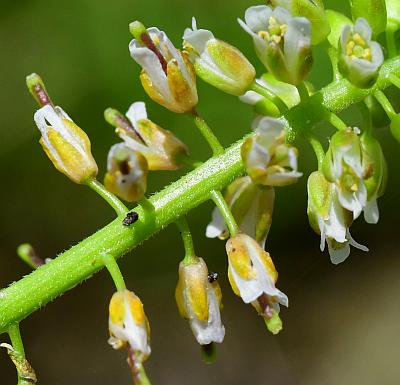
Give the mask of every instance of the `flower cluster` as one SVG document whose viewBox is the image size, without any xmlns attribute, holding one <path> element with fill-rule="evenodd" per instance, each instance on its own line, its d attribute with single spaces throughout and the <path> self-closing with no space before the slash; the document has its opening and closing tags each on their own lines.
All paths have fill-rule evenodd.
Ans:
<svg viewBox="0 0 400 385">
<path fill-rule="evenodd" d="M 349 255 L 351 246 L 364 251 L 369 250 L 354 240 L 350 233 L 351 224 L 363 213 L 366 222 L 376 224 L 379 218 L 377 200 L 384 193 L 387 177 L 387 168 L 383 150 L 373 132 L 376 121 L 390 126 L 393 136 L 400 141 L 400 117 L 385 94 L 379 90 L 382 76 L 375 87 L 384 58 L 381 45 L 372 39 L 385 29 L 388 36 L 400 27 L 400 9 L 395 1 L 387 1 L 388 17 L 371 17 L 372 0 L 353 1 L 351 5 L 353 19 L 324 8 L 320 0 L 269 0 L 267 5 L 251 6 L 238 22 L 253 40 L 255 52 L 267 71 L 258 78 L 254 67 L 239 49 L 215 37 L 211 31 L 197 28 L 196 20 L 183 32 L 181 48 L 176 48 L 165 33 L 154 27 L 146 29 L 142 23 L 135 21 L 128 26 L 134 38 L 129 45 L 130 56 L 142 67 L 140 79 L 144 89 L 151 99 L 173 112 L 190 115 L 217 157 L 225 151 L 210 128 L 195 110 L 199 101 L 196 83 L 198 78 L 252 106 L 256 115 L 251 126 L 253 130 L 242 142 L 240 153 L 244 174 L 228 185 L 224 193 L 212 189 L 204 193 L 216 204 L 206 231 L 206 237 L 226 240 L 227 274 L 233 292 L 255 308 L 271 333 L 277 334 L 283 326 L 280 316 L 280 305 L 288 306 L 288 297 L 276 287 L 278 274 L 271 256 L 265 249 L 267 239 L 272 223 L 275 195 L 280 188 L 297 182 L 304 174 L 298 170 L 299 151 L 290 132 L 296 131 L 309 141 L 317 157 L 318 168 L 309 174 L 307 185 L 308 199 L 307 213 L 311 227 L 320 237 L 320 250 L 324 250 L 327 243 L 331 261 L 335 264 L 343 262 Z M 110 107 L 104 111 L 106 122 L 112 125 L 122 142 L 113 145 L 109 151 L 103 187 L 96 179 L 98 168 L 92 155 L 89 138 L 60 107 L 53 104 L 40 77 L 34 73 L 27 78 L 28 88 L 40 106 L 33 118 L 41 133 L 40 143 L 55 167 L 74 182 L 89 185 L 113 206 L 118 215 L 124 216 L 121 226 L 132 226 L 144 212 L 144 226 L 148 221 L 162 228 L 162 221 L 156 222 L 157 210 L 146 196 L 148 171 L 177 170 L 185 166 L 196 168 L 200 163 L 189 156 L 188 147 L 171 132 L 162 128 L 148 118 L 145 102 L 134 102 L 124 114 Z M 180 315 L 186 320 L 206 356 L 215 343 L 222 343 L 226 332 L 221 318 L 222 296 L 217 273 L 209 272 L 206 261 L 196 255 L 188 224 L 181 211 L 174 219 L 181 233 L 186 255 L 179 265 L 175 297 Z M 109 307 L 109 343 L 115 349 L 128 348 L 128 360 L 136 384 L 148 383 L 142 365 L 150 354 L 150 327 L 140 299 L 125 287 L 121 273 L 113 257 L 103 255 L 103 263 L 111 273 L 118 291 L 112 296 Z M 313 64 L 312 47 L 326 41 L 332 64 L 333 74 L 341 89 L 367 96 L 360 106 L 364 119 L 361 129 L 348 127 L 334 112 L 329 110 L 321 92 L 315 91 L 313 85 L 306 80 Z M 327 119 L 338 130 L 331 136 L 327 150 L 312 131 L 316 122 Z M 117 196 L 128 202 L 138 202 L 141 210 L 129 212 Z M 384 80 L 400 88 L 400 78 L 389 74 Z M 19 253 L 35 267 L 28 254 L 31 249 L 24 246 Z"/>
</svg>

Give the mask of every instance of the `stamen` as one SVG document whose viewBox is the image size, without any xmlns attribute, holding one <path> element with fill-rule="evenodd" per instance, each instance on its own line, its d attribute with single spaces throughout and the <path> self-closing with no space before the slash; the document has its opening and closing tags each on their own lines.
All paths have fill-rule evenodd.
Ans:
<svg viewBox="0 0 400 385">
<path fill-rule="evenodd" d="M 273 314 L 272 309 L 270 303 L 270 297 L 266 294 L 264 293 L 258 297 L 257 300 L 262 310 L 262 315 L 269 319 L 272 318 Z"/>
<path fill-rule="evenodd" d="M 137 132 L 128 119 L 121 113 L 117 110 L 112 108 L 107 108 L 104 112 L 104 116 L 106 121 L 110 124 L 118 129 L 119 128 L 125 131 L 130 133 L 135 139 L 143 144 L 145 144 L 144 140 L 141 136 L 139 132 Z"/>
<path fill-rule="evenodd" d="M 41 107 L 42 107 L 49 104 L 53 106 L 53 104 L 46 90 L 43 82 L 41 78 L 38 74 L 34 73 L 31 73 L 33 74 L 27 76 L 26 81 L 26 83 L 30 92 L 35 99 L 39 105 Z"/>
</svg>

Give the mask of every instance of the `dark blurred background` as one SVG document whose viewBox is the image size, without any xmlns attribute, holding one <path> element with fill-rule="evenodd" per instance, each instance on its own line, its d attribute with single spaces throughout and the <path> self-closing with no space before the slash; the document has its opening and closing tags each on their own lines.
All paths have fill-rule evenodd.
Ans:
<svg viewBox="0 0 400 385">
<path fill-rule="evenodd" d="M 306 213 L 306 178 L 316 165 L 311 149 L 302 140 L 297 143 L 301 152 L 300 167 L 305 175 L 297 185 L 278 189 L 273 224 L 267 244 L 280 274 L 278 287 L 290 297 L 290 308 L 282 311 L 284 330 L 277 336 L 270 335 L 255 311 L 233 295 L 226 277 L 226 258 L 223 241 L 205 239 L 204 232 L 213 205 L 208 203 L 188 214 L 198 254 L 205 258 L 210 269 L 219 272 L 224 295 L 223 319 L 227 331 L 225 341 L 218 349 L 218 362 L 210 367 L 201 362 L 200 353 L 187 323 L 179 318 L 174 300 L 178 264 L 184 253 L 175 227 L 171 226 L 119 261 L 127 283 L 142 299 L 152 327 L 152 356 L 145 365 L 154 385 L 198 384 L 355 385 L 399 384 L 400 378 L 399 353 L 400 330 L 398 297 L 400 292 L 398 248 L 399 148 L 386 129 L 377 130 L 387 157 L 390 171 L 387 192 L 379 201 L 381 220 L 375 227 L 359 219 L 352 227 L 353 237 L 371 248 L 368 254 L 353 249 L 349 259 L 337 267 L 330 263 L 328 253 L 319 252 L 319 237 L 309 228 Z M 42 256 L 53 256 L 91 234 L 114 218 L 112 210 L 87 188 L 73 184 L 55 170 L 38 144 L 39 135 L 32 118 L 36 107 L 25 87 L 25 76 L 33 71 L 41 74 L 54 101 L 63 107 L 90 136 L 94 153 L 103 176 L 108 148 L 119 140 L 103 119 L 103 110 L 110 105 L 125 112 L 132 101 L 145 100 L 152 120 L 173 131 L 189 145 L 195 158 L 205 159 L 210 153 L 188 117 L 174 114 L 149 101 L 138 80 L 139 69 L 128 54 L 128 23 L 136 18 L 165 30 L 176 45 L 180 44 L 182 33 L 194 14 L 200 26 L 214 31 L 215 35 L 239 47 L 262 71 L 249 38 L 239 27 L 235 19 L 257 1 L 183 0 L 116 1 L 90 0 L 50 1 L 2 0 L 0 14 L 0 107 L 1 214 L 0 231 L 0 286 L 5 286 L 30 272 L 16 256 L 15 249 L 21 242 L 31 242 Z M 21 323 L 28 358 L 36 369 L 41 384 L 131 384 L 124 352 L 115 352 L 107 344 L 107 306 L 114 287 L 107 273 L 102 272 Z M 200 111 L 213 127 L 225 146 L 249 132 L 252 113 L 249 107 L 199 81 Z M 315 66 L 310 78 L 318 88 L 329 82 L 331 75 L 329 61 L 318 47 L 315 51 Z M 0 351 L 0 384 L 15 384 L 15 371 L 5 352 Z M 178 172 L 158 172 L 151 175 L 149 192 L 154 192 L 180 176 Z M 360 118 L 354 108 L 341 115 L 350 124 L 360 124 Z M 347 1 L 324 1 L 327 7 L 348 12 Z M 332 129 L 321 124 L 321 137 L 326 144 Z M 1 335 L 0 340 L 7 341 L 7 335 Z"/>
</svg>

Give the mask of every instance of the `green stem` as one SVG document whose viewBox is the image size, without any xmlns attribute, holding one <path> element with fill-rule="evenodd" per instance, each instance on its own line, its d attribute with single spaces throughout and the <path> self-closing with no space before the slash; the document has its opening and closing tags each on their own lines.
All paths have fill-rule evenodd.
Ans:
<svg viewBox="0 0 400 385">
<path fill-rule="evenodd" d="M 214 134 L 212 130 L 208 125 L 203 118 L 201 118 L 195 111 L 193 112 L 194 120 L 195 124 L 199 130 L 201 134 L 206 140 L 211 148 L 214 156 L 216 156 L 220 155 L 224 153 L 224 149 L 223 147 L 217 138 Z"/>
<path fill-rule="evenodd" d="M 325 156 L 325 152 L 321 143 L 317 137 L 312 133 L 307 134 L 307 138 L 314 151 L 317 158 L 318 164 L 318 170 L 321 170 L 322 164 Z"/>
<path fill-rule="evenodd" d="M 326 52 L 328 55 L 331 62 L 333 74 L 333 81 L 337 81 L 341 79 L 343 77 L 342 76 L 338 69 L 338 54 L 337 49 L 333 47 L 328 43 L 326 43 L 327 47 L 325 48 Z"/>
<path fill-rule="evenodd" d="M 279 96 L 276 95 L 268 89 L 264 87 L 255 81 L 251 85 L 250 89 L 255 92 L 268 99 L 275 104 L 278 109 L 282 113 L 286 112 L 289 109 Z"/>
<path fill-rule="evenodd" d="M 393 74 L 389 74 L 388 78 L 391 83 L 396 87 L 399 89 L 400 89 L 400 78 L 397 76 Z"/>
<path fill-rule="evenodd" d="M 337 115 L 336 114 L 331 112 L 328 117 L 328 122 L 332 124 L 337 130 L 346 130 L 348 127 L 344 121 Z"/>
<path fill-rule="evenodd" d="M 114 209 L 118 216 L 119 215 L 125 215 L 128 211 L 127 207 L 113 194 L 107 190 L 106 189 L 100 182 L 95 179 L 91 179 L 86 182 L 86 183 L 89 187 L 99 195 Z"/>
<path fill-rule="evenodd" d="M 224 219 L 230 233 L 230 236 L 233 237 L 238 233 L 239 229 L 239 228 L 233 215 L 230 209 L 221 192 L 216 190 L 213 190 L 210 192 L 210 196 L 213 201 L 218 208 L 220 212 Z"/>
<path fill-rule="evenodd" d="M 365 132 L 368 136 L 372 136 L 373 127 L 372 124 L 372 118 L 371 113 L 366 103 L 364 102 L 358 104 L 358 108 L 362 117 L 362 122 L 363 132 Z"/>
<path fill-rule="evenodd" d="M 381 105 L 387 114 L 389 118 L 392 118 L 396 113 L 392 105 L 389 100 L 383 92 L 379 90 L 377 90 L 376 92 L 375 90 L 374 96 L 376 99 Z"/>
<path fill-rule="evenodd" d="M 393 58 L 397 53 L 397 49 L 394 32 L 392 29 L 388 28 L 386 30 L 386 39 L 389 56 L 389 58 Z"/>
<path fill-rule="evenodd" d="M 14 323 L 10 325 L 8 329 L 8 333 L 10 338 L 11 344 L 16 351 L 25 358 L 25 352 L 19 326 L 19 323 Z"/>
<path fill-rule="evenodd" d="M 119 217 L 105 227 L 33 272 L 0 291 L 0 332 L 6 332 L 12 323 L 18 322 L 102 269 L 104 266 L 99 258 L 105 250 L 116 258 L 120 257 L 180 217 L 209 199 L 210 191 L 223 189 L 244 172 L 240 154 L 241 145 L 247 136 L 226 150 L 224 154 L 210 159 L 201 166 L 186 175 L 149 199 L 155 208 L 153 221 L 146 219 L 136 222 L 134 226 L 123 226 Z M 312 95 L 307 103 L 294 107 L 281 118 L 287 126 L 292 128 L 292 141 L 298 133 L 308 132 L 314 124 L 326 119 L 326 110 L 337 113 L 353 104 L 358 103 L 368 96 L 391 85 L 389 75 L 400 76 L 400 56 L 387 61 L 382 65 L 379 76 L 374 86 L 368 89 L 360 89 L 349 84 L 347 80 L 338 81 L 329 85 Z M 140 215 L 145 214 L 140 206 L 134 209 Z"/>
<path fill-rule="evenodd" d="M 117 291 L 122 291 L 126 289 L 126 287 L 124 279 L 119 267 L 115 259 L 111 254 L 106 253 L 101 256 L 101 258 L 102 262 L 107 269 L 113 280 Z"/>
<path fill-rule="evenodd" d="M 175 222 L 180 231 L 185 251 L 184 263 L 189 264 L 195 262 L 197 259 L 194 249 L 192 236 L 189 227 L 187 220 L 183 215 L 181 218 L 180 218 Z"/>
<path fill-rule="evenodd" d="M 301 102 L 304 102 L 308 100 L 310 95 L 307 87 L 304 81 L 297 86 L 296 87 L 298 91 L 300 98 Z"/>
</svg>

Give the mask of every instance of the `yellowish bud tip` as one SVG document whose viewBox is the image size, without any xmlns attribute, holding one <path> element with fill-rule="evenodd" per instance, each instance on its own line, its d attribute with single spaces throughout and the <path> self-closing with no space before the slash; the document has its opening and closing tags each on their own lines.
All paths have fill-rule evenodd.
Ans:
<svg viewBox="0 0 400 385">
<path fill-rule="evenodd" d="M 104 117 L 107 122 L 111 125 L 115 127 L 119 127 L 119 120 L 121 119 L 125 119 L 124 115 L 117 110 L 113 108 L 107 108 L 104 112 Z"/>
<path fill-rule="evenodd" d="M 142 23 L 138 21 L 134 21 L 129 24 L 129 30 L 131 34 L 132 34 L 134 38 L 140 41 L 142 40 L 141 37 L 143 34 L 147 34 L 147 32 L 146 28 Z"/>
</svg>

